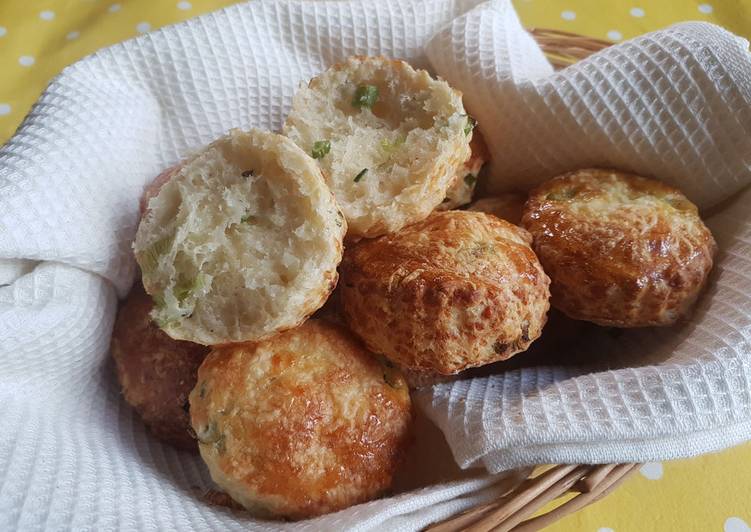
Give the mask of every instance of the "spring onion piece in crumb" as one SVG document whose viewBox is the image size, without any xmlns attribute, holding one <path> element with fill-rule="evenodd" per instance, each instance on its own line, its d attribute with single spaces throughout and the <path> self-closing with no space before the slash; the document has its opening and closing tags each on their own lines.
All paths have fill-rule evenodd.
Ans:
<svg viewBox="0 0 751 532">
<path fill-rule="evenodd" d="M 406 142 L 406 134 L 399 134 L 392 142 L 387 138 L 381 139 L 381 147 L 385 152 L 390 153 L 397 149 Z"/>
<path fill-rule="evenodd" d="M 467 116 L 467 123 L 464 128 L 464 131 L 465 135 L 469 135 L 477 124 L 477 121 L 472 117 L 468 115 Z"/>
<path fill-rule="evenodd" d="M 473 186 L 476 182 L 477 181 L 477 177 L 472 174 L 467 174 L 464 178 L 465 183 L 469 186 Z"/>
<path fill-rule="evenodd" d="M 314 159 L 321 159 L 325 156 L 330 152 L 331 146 L 330 141 L 326 140 L 322 140 L 314 142 L 311 153 Z"/>
<path fill-rule="evenodd" d="M 378 88 L 373 85 L 360 85 L 356 90 L 352 101 L 352 105 L 357 108 L 364 108 L 371 109 L 375 104 L 378 99 L 379 93 Z"/>
<path fill-rule="evenodd" d="M 162 256 L 168 252 L 173 242 L 174 236 L 167 236 L 157 241 L 142 252 L 141 257 L 141 268 L 143 273 L 148 275 L 156 269 Z"/>
<path fill-rule="evenodd" d="M 197 276 L 191 281 L 187 283 L 180 283 L 175 288 L 175 296 L 178 301 L 182 302 L 190 296 L 201 290 L 205 287 L 208 279 L 205 273 L 199 272 Z"/>
<path fill-rule="evenodd" d="M 360 181 L 368 171 L 368 170 L 369 169 L 365 168 L 362 170 L 355 176 L 354 181 L 356 183 Z"/>
</svg>

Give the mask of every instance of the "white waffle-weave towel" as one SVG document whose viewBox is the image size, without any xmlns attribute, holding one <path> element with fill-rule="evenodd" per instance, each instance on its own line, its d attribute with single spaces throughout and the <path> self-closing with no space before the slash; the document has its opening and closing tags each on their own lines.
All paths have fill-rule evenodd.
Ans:
<svg viewBox="0 0 751 532">
<path fill-rule="evenodd" d="M 538 462 L 647 460 L 685 456 L 728 446 L 751 437 L 751 317 L 751 193 L 738 192 L 751 181 L 751 66 L 746 43 L 716 27 L 703 24 L 681 25 L 617 46 L 556 75 L 521 26 L 508 1 L 452 0 L 319 1 L 255 0 L 110 47 L 69 67 L 52 82 L 14 137 L 0 151 L 0 421 L 7 435 L 0 439 L 0 529 L 272 529 L 279 527 L 206 505 L 195 493 L 209 482 L 199 458 L 156 443 L 121 400 L 107 351 L 118 296 L 125 296 L 135 271 L 129 248 L 138 219 L 138 199 L 145 184 L 162 169 L 233 127 L 280 128 L 296 85 L 350 54 L 381 54 L 405 58 L 420 67 L 430 67 L 461 89 L 493 152 L 491 180 L 495 188 L 525 187 L 562 170 L 592 164 L 613 165 L 657 176 L 684 189 L 703 208 L 737 195 L 709 220 L 721 247 L 716 274 L 690 325 L 679 330 L 627 334 L 616 343 L 595 337 L 590 346 L 619 361 L 620 369 L 574 368 L 525 369 L 490 378 L 440 386 L 418 398 L 426 413 L 443 429 L 459 464 L 483 464 L 492 472 L 516 465 Z M 503 489 L 496 476 L 482 474 L 354 508 L 292 528 L 412 530 L 495 496 Z"/>
</svg>

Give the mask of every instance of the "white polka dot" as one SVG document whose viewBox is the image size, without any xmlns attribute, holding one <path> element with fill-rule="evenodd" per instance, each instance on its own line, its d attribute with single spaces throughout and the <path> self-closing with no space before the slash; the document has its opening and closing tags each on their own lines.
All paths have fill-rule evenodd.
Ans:
<svg viewBox="0 0 751 532">
<path fill-rule="evenodd" d="M 76 31 L 71 31 L 66 35 L 66 39 L 69 40 L 73 40 L 77 39 L 80 35 L 80 32 Z"/>
<path fill-rule="evenodd" d="M 709 14 L 713 12 L 713 6 L 705 3 L 706 4 L 699 4 L 698 7 L 698 11 L 704 14 Z"/>
<path fill-rule="evenodd" d="M 609 527 L 601 527 L 599 528 L 598 528 L 597 532 L 615 532 L 614 529 L 613 529 Z"/>
<path fill-rule="evenodd" d="M 143 33 L 148 32 L 151 28 L 150 24 L 147 22 L 141 22 L 136 25 L 136 29 L 139 33 Z"/>
<path fill-rule="evenodd" d="M 751 527 L 742 519 L 738 517 L 730 517 L 725 521 L 724 526 L 724 532 L 751 532 Z"/>
<path fill-rule="evenodd" d="M 0 37 L 2 37 L 7 34 L 7 29 L 5 27 L 1 26 L 0 27 Z"/>
<path fill-rule="evenodd" d="M 34 64 L 35 60 L 33 56 L 28 56 L 24 55 L 19 57 L 18 61 L 20 65 L 28 67 Z"/>
<path fill-rule="evenodd" d="M 645 16 L 645 12 L 643 8 L 635 7 L 630 10 L 630 12 L 631 16 L 635 17 L 640 18 Z"/>
<path fill-rule="evenodd" d="M 561 12 L 561 18 L 565 20 L 574 20 L 576 17 L 576 13 L 572 11 L 568 10 Z"/>
<path fill-rule="evenodd" d="M 39 13 L 39 18 L 46 21 L 50 21 L 54 19 L 55 18 L 55 14 L 53 11 L 49 10 L 44 10 Z"/>
<path fill-rule="evenodd" d="M 618 41 L 622 40 L 623 36 L 622 35 L 619 31 L 615 30 L 612 30 L 607 32 L 607 38 L 612 41 Z"/>
<path fill-rule="evenodd" d="M 120 11 L 121 7 L 121 5 L 116 3 L 109 6 L 108 10 L 110 13 L 114 13 Z"/>
<path fill-rule="evenodd" d="M 9 104 L 5 103 L 0 103 L 0 116 L 7 115 L 11 112 L 11 107 Z"/>
<path fill-rule="evenodd" d="M 662 478 L 663 474 L 663 467 L 661 463 L 657 462 L 648 462 L 643 465 L 640 469 L 640 473 L 646 478 L 650 480 L 658 480 Z"/>
<path fill-rule="evenodd" d="M 181 10 L 188 10 L 192 8 L 192 6 L 190 2 L 186 1 L 181 1 L 177 3 L 177 8 Z"/>
</svg>

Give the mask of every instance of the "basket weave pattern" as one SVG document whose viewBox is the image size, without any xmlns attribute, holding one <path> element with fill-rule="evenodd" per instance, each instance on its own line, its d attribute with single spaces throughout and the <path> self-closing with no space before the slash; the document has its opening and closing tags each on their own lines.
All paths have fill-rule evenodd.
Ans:
<svg viewBox="0 0 751 532">
<path fill-rule="evenodd" d="M 497 531 L 530 532 L 540 530 L 566 516 L 608 495 L 642 464 L 621 464 L 585 465 L 556 465 L 532 476 L 494 502 L 479 506 L 427 528 L 430 532 L 452 532 L 461 530 L 475 532 Z M 530 32 L 555 68 L 564 68 L 610 45 L 607 41 L 557 30 L 531 28 Z M 569 498 L 547 513 L 532 517 L 539 510 L 550 502 L 563 497 Z"/>
</svg>

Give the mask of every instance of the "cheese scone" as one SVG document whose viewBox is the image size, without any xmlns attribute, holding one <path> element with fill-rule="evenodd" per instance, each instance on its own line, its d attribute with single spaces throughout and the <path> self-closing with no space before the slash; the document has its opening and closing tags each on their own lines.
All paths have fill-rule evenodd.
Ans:
<svg viewBox="0 0 751 532">
<path fill-rule="evenodd" d="M 125 400 L 135 409 L 155 436 L 177 447 L 192 450 L 196 450 L 196 442 L 192 436 L 188 411 L 188 395 L 195 385 L 198 367 L 209 352 L 209 348 L 195 343 L 175 340 L 169 337 L 154 324 L 149 315 L 153 305 L 151 299 L 137 282 L 118 312 L 111 340 L 111 351 L 116 364 L 117 374 Z"/>
<path fill-rule="evenodd" d="M 138 229 L 134 246 L 136 258 L 141 268 L 144 286 L 156 304 L 152 316 L 160 327 L 173 338 L 211 345 L 243 341 L 255 341 L 296 326 L 321 306 L 336 284 L 338 264 L 341 260 L 346 223 L 315 162 L 286 137 L 258 130 L 246 132 L 234 130 L 182 164 L 150 200 Z"/>
<path fill-rule="evenodd" d="M 466 211 L 436 212 L 425 220 L 392 234 L 360 242 L 347 250 L 341 268 L 341 299 L 344 317 L 352 330 L 364 340 L 369 349 L 386 357 L 405 369 L 434 371 L 445 375 L 505 359 L 525 349 L 540 335 L 549 305 L 548 279 L 530 246 L 531 238 L 525 230 L 488 214 Z"/>
<path fill-rule="evenodd" d="M 590 321 L 604 326 L 633 327 L 670 325 L 687 314 L 707 281 L 716 249 L 715 241 L 699 216 L 697 208 L 680 191 L 656 181 L 613 170 L 586 169 L 565 174 L 548 181 L 532 191 L 525 206 L 522 224 L 534 237 L 534 248 L 551 280 L 552 304 L 571 318 Z"/>
<path fill-rule="evenodd" d="M 283 132 L 317 161 L 348 222 L 350 238 L 373 237 L 397 230 L 410 223 L 424 219 L 443 200 L 459 169 L 470 155 L 470 143 L 474 122 L 465 112 L 460 93 L 441 80 L 434 80 L 424 70 L 415 70 L 406 62 L 378 57 L 353 57 L 330 68 L 296 93 Z"/>
<path fill-rule="evenodd" d="M 199 442 L 199 450 L 216 484 L 255 515 L 302 519 L 337 510 L 372 499 L 388 489 L 410 437 L 411 403 L 407 385 L 399 371 L 380 363 L 343 327 L 324 321 L 311 319 L 299 327 L 262 342 L 239 344 L 214 349 L 199 369 L 197 384 L 190 396 L 191 421 Z"/>
<path fill-rule="evenodd" d="M 484 212 L 505 220 L 516 225 L 520 224 L 524 208 L 525 202 L 527 198 L 525 194 L 511 192 L 480 199 L 470 204 L 467 208 L 468 211 Z"/>
<path fill-rule="evenodd" d="M 459 169 L 452 184 L 449 188 L 443 201 L 435 210 L 450 210 L 467 204 L 471 202 L 480 172 L 485 162 L 489 159 L 488 150 L 482 137 L 478 129 L 474 129 L 472 139 L 470 143 L 471 152 L 470 156 Z"/>
</svg>

